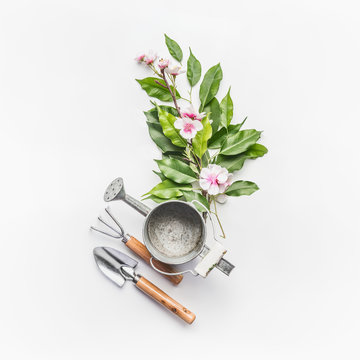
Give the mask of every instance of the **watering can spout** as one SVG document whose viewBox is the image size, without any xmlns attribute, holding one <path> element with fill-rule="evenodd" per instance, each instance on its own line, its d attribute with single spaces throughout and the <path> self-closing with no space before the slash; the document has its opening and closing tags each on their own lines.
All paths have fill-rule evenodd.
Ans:
<svg viewBox="0 0 360 360">
<path fill-rule="evenodd" d="M 151 210 L 148 206 L 130 196 L 131 195 L 126 194 L 124 186 L 124 182 L 122 178 L 118 177 L 110 183 L 110 184 L 106 189 L 104 195 L 104 201 L 109 202 L 117 200 L 121 200 L 123 201 L 132 207 L 137 211 L 145 217 Z"/>
</svg>

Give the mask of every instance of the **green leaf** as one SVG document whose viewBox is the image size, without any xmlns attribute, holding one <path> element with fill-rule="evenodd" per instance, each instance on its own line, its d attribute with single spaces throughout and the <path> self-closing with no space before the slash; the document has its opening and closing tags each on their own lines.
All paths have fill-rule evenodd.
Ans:
<svg viewBox="0 0 360 360">
<path fill-rule="evenodd" d="M 172 152 L 172 153 L 163 154 L 162 159 L 169 159 L 169 158 L 173 159 L 177 159 L 177 160 L 182 162 L 187 165 L 188 164 L 188 160 L 187 162 L 186 159 L 184 155 L 184 150 L 183 148 L 181 153 Z"/>
<path fill-rule="evenodd" d="M 202 157 L 202 167 L 207 167 L 210 161 L 211 157 L 209 151 L 207 150 Z"/>
<path fill-rule="evenodd" d="M 157 203 L 161 203 L 171 200 L 176 200 L 180 198 L 181 197 L 177 197 L 165 199 L 158 197 L 154 195 L 151 195 L 147 197 L 142 200 L 148 200 L 148 199 L 153 201 Z"/>
<path fill-rule="evenodd" d="M 225 142 L 222 145 L 220 153 L 224 155 L 234 155 L 239 154 L 247 150 L 251 145 L 255 144 L 260 137 L 261 132 L 253 129 L 244 130 L 237 132 L 237 133 L 226 138 Z"/>
<path fill-rule="evenodd" d="M 208 116 L 207 116 L 202 119 L 203 130 L 199 131 L 198 131 L 192 142 L 193 148 L 196 155 L 200 158 L 202 158 L 203 154 L 206 152 L 207 148 L 207 142 L 210 138 L 212 134 L 212 128 L 208 118 Z"/>
<path fill-rule="evenodd" d="M 162 181 L 166 180 L 165 174 L 164 176 L 161 172 L 158 172 L 154 170 L 153 169 L 153 173 L 157 175 L 160 179 Z"/>
<path fill-rule="evenodd" d="M 179 134 L 179 130 L 174 127 L 174 123 L 176 120 L 175 116 L 163 110 L 159 107 L 158 106 L 159 121 L 162 127 L 164 135 L 171 140 L 172 143 L 176 146 L 183 147 L 183 148 L 187 146 L 187 141 Z"/>
<path fill-rule="evenodd" d="M 174 145 L 169 138 L 168 138 L 164 135 L 162 127 L 160 123 L 147 121 L 148 128 L 150 137 L 158 147 L 163 153 L 172 152 L 181 152 L 182 148 Z"/>
<path fill-rule="evenodd" d="M 189 184 L 197 180 L 197 176 L 189 166 L 183 162 L 179 160 L 172 158 L 169 158 L 161 160 L 155 160 L 157 163 L 160 170 L 167 178 L 172 180 L 180 184 Z"/>
<path fill-rule="evenodd" d="M 234 135 L 239 131 L 242 124 L 237 124 L 233 125 L 229 125 L 227 129 L 224 127 L 222 128 L 213 135 L 209 141 L 208 146 L 211 149 L 215 149 L 220 148 L 225 141 L 228 137 Z"/>
<path fill-rule="evenodd" d="M 143 112 L 146 117 L 147 121 L 153 123 L 157 123 L 159 122 L 157 110 L 156 108 L 152 108 L 152 109 Z"/>
<path fill-rule="evenodd" d="M 205 113 L 210 113 L 209 118 L 212 122 L 211 125 L 213 134 L 215 134 L 220 124 L 221 114 L 220 105 L 215 96 L 204 108 Z"/>
<path fill-rule="evenodd" d="M 142 196 L 150 195 L 154 195 L 160 198 L 164 199 L 168 199 L 176 197 L 182 196 L 182 190 L 191 190 L 192 186 L 189 184 L 178 184 L 172 181 L 173 180 L 166 179 L 157 185 L 153 188 L 147 193 Z"/>
<path fill-rule="evenodd" d="M 246 121 L 247 119 L 247 117 L 243 118 L 245 119 L 240 123 L 240 128 L 242 128 L 242 127 Z"/>
<path fill-rule="evenodd" d="M 225 194 L 231 196 L 235 196 L 250 195 L 259 189 L 258 187 L 255 183 L 247 181 L 244 181 L 240 180 L 242 181 L 237 181 L 235 182 L 226 190 Z"/>
<path fill-rule="evenodd" d="M 218 155 L 216 159 L 216 164 L 220 165 L 226 168 L 229 172 L 233 172 L 239 170 L 243 167 L 245 160 L 249 159 L 253 159 L 264 156 L 268 151 L 266 147 L 260 144 L 255 144 L 251 146 L 246 151 L 240 154 L 236 155 L 229 156 L 225 155 Z"/>
<path fill-rule="evenodd" d="M 146 117 L 149 122 L 153 122 L 158 123 L 159 121 L 159 119 L 157 109 L 156 107 L 153 108 L 144 112 L 144 113 Z M 159 105 L 160 108 L 165 111 L 175 116 L 175 117 L 179 116 L 178 112 L 177 111 L 174 107 L 163 105 Z"/>
<path fill-rule="evenodd" d="M 240 129 L 242 125 L 242 123 L 238 124 L 233 124 L 228 126 L 228 130 L 229 136 L 235 135 Z"/>
<path fill-rule="evenodd" d="M 197 192 L 191 191 L 183 191 L 183 194 L 187 202 L 192 202 L 190 201 L 196 200 L 200 202 L 202 204 L 209 210 L 210 208 L 210 206 L 207 200 L 204 196 Z M 195 202 L 193 204 L 197 209 L 200 212 L 205 212 L 205 209 L 200 205 Z"/>
<path fill-rule="evenodd" d="M 248 148 L 248 150 L 244 152 L 244 156 L 245 154 L 248 158 L 253 159 L 260 157 L 261 157 L 267 153 L 268 151 L 268 150 L 264 145 L 256 143 Z"/>
<path fill-rule="evenodd" d="M 235 171 L 240 170 L 243 166 L 244 163 L 247 158 L 244 154 L 243 152 L 242 154 L 236 155 L 226 156 L 228 155 L 221 155 L 221 154 L 216 157 L 216 164 L 220 165 L 225 168 L 231 173 Z"/>
<path fill-rule="evenodd" d="M 201 75 L 201 65 L 200 63 L 193 54 L 191 50 L 191 48 L 188 49 L 190 49 L 190 53 L 189 58 L 187 62 L 187 77 L 189 82 L 191 86 L 192 87 L 196 85 L 200 79 Z"/>
<path fill-rule="evenodd" d="M 200 111 L 202 111 L 207 104 L 215 97 L 218 91 L 223 75 L 221 67 L 219 63 L 208 70 L 205 75 L 200 87 L 199 97 L 201 102 Z"/>
<path fill-rule="evenodd" d="M 224 127 L 228 127 L 230 124 L 233 117 L 233 102 L 230 95 L 230 87 L 228 91 L 228 92 L 224 98 L 222 100 L 220 104 L 221 112 L 221 123 Z"/>
<path fill-rule="evenodd" d="M 164 80 L 152 77 L 147 77 L 149 78 L 140 79 L 136 79 L 136 80 L 141 86 L 143 90 L 145 90 L 150 97 L 153 97 L 165 102 L 169 102 L 173 100 L 169 91 L 165 86 L 166 86 Z M 176 93 L 176 98 L 179 99 L 180 97 L 179 93 L 171 86 L 172 91 Z"/>
<path fill-rule="evenodd" d="M 228 132 L 226 128 L 221 128 L 220 130 L 213 134 L 213 135 L 209 141 L 208 144 L 208 148 L 211 149 L 215 149 L 220 148 L 228 135 Z"/>
<path fill-rule="evenodd" d="M 180 47 L 177 43 L 177 42 L 173 40 L 165 34 L 165 39 L 166 45 L 168 49 L 171 56 L 181 63 L 183 57 L 183 53 Z"/>
</svg>

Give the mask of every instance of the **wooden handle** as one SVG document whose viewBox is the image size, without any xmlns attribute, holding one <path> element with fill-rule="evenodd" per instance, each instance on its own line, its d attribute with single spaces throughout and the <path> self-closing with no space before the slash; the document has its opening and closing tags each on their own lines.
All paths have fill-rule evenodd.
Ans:
<svg viewBox="0 0 360 360">
<path fill-rule="evenodd" d="M 178 316 L 190 325 L 195 319 L 197 317 L 189 310 L 170 297 L 160 289 L 153 284 L 144 277 L 140 277 L 140 278 L 136 284 L 137 288 L 138 288 L 151 297 L 159 303 Z"/>
<path fill-rule="evenodd" d="M 125 243 L 128 248 L 129 248 L 135 253 L 148 263 L 150 266 L 150 261 L 151 255 L 143 243 L 142 243 L 135 238 L 131 236 L 127 242 Z M 159 261 L 154 259 L 153 264 L 160 270 L 164 272 L 173 273 L 171 272 L 176 272 L 172 267 Z M 173 275 L 175 276 L 162 275 L 165 277 L 169 280 L 176 285 L 180 283 L 183 279 L 183 275 Z"/>
</svg>

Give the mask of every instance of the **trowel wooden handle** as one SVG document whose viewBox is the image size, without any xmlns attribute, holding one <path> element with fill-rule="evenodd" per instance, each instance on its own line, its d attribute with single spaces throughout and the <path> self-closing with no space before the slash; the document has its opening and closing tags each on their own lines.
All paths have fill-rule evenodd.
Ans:
<svg viewBox="0 0 360 360">
<path fill-rule="evenodd" d="M 143 243 L 142 243 L 132 236 L 131 236 L 125 244 L 129 248 L 135 253 L 139 256 L 150 265 L 150 261 L 151 255 Z M 176 270 L 172 268 L 172 267 L 157 260 L 153 260 L 153 264 L 160 270 L 164 272 L 173 273 L 171 272 L 176 272 Z M 173 275 L 175 276 L 162 275 L 165 277 L 169 280 L 174 284 L 176 285 L 180 283 L 182 281 L 183 277 L 182 275 Z"/>
<path fill-rule="evenodd" d="M 141 276 L 139 280 L 136 283 L 136 287 L 143 291 L 145 293 L 159 303 L 189 324 L 191 324 L 196 318 L 195 314 L 173 299 L 164 292 L 149 281 L 145 278 Z"/>
</svg>

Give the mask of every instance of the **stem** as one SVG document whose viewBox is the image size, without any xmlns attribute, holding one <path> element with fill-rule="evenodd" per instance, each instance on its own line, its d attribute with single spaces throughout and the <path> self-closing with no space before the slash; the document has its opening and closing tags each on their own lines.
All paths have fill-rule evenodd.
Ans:
<svg viewBox="0 0 360 360">
<path fill-rule="evenodd" d="M 183 160 L 185 160 L 195 165 L 197 165 L 195 162 L 186 157 L 187 158 L 183 158 Z"/>
<path fill-rule="evenodd" d="M 191 105 L 192 103 L 192 92 L 193 88 L 192 86 L 189 92 L 190 100 Z"/>
<path fill-rule="evenodd" d="M 216 217 L 222 232 L 222 237 L 225 238 L 226 238 L 223 227 L 222 226 L 222 225 L 217 212 L 216 201 L 216 199 L 214 199 L 214 206 L 215 212 L 212 213 L 214 213 Z"/>
<path fill-rule="evenodd" d="M 180 117 L 181 115 L 180 109 L 177 103 L 176 96 L 176 94 L 173 94 L 173 93 L 169 84 L 166 78 L 165 72 L 163 68 L 161 71 L 162 77 L 170 93 L 172 98 L 177 111 Z"/>
<path fill-rule="evenodd" d="M 167 89 L 166 85 L 163 84 L 156 80 L 155 79 L 155 83 L 156 83 L 161 86 Z"/>
<path fill-rule="evenodd" d="M 199 163 L 198 158 L 194 151 L 193 152 L 192 146 L 190 147 L 189 148 L 193 155 L 195 160 L 196 161 L 199 168 L 200 171 L 202 167 L 201 168 L 201 163 Z"/>
<path fill-rule="evenodd" d="M 176 77 L 172 75 L 168 75 L 168 77 L 170 80 L 174 88 L 176 89 L 175 78 Z"/>
<path fill-rule="evenodd" d="M 218 154 L 219 156 L 219 152 L 216 153 L 212 156 L 210 157 L 209 162 L 213 160 L 212 159 L 216 157 Z"/>
<path fill-rule="evenodd" d="M 192 103 L 191 100 L 184 98 L 180 96 L 180 99 L 184 100 L 190 103 Z"/>
<path fill-rule="evenodd" d="M 147 65 L 153 70 L 154 73 L 160 77 L 161 77 L 161 75 L 156 69 L 153 64 L 149 64 L 151 65 Z"/>
</svg>

